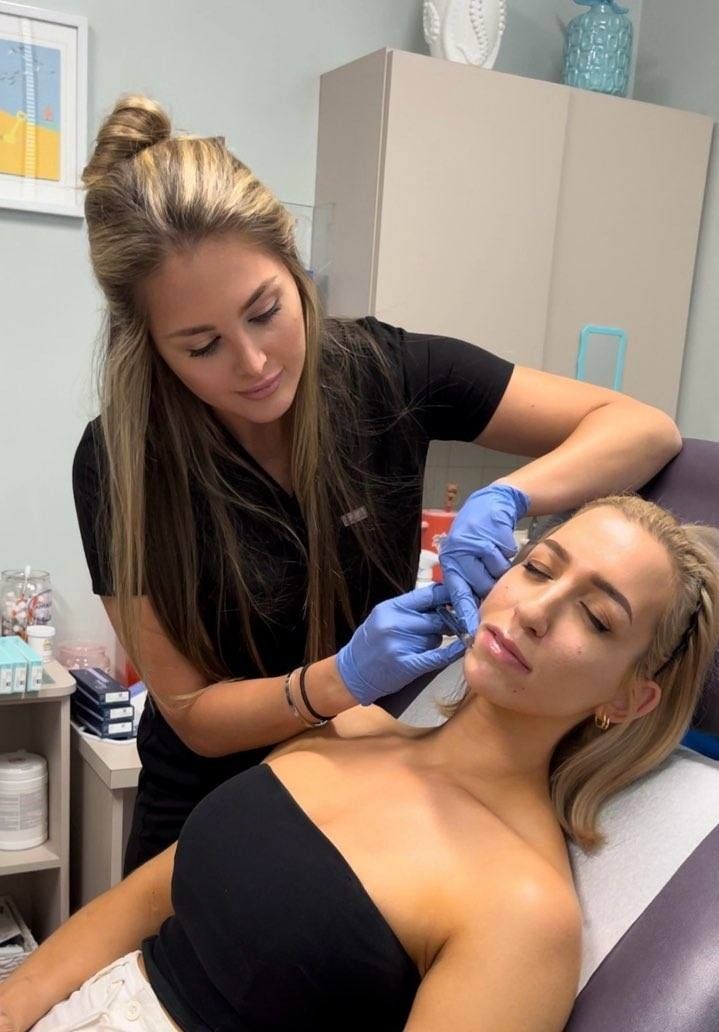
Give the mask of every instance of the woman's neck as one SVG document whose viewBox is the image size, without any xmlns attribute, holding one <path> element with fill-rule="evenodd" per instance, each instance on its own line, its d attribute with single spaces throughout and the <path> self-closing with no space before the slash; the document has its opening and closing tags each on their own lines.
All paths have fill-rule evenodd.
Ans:
<svg viewBox="0 0 719 1032">
<path fill-rule="evenodd" d="M 284 419 L 265 424 L 253 424 L 246 421 L 236 421 L 226 415 L 218 413 L 218 417 L 231 434 L 262 469 L 286 491 L 292 493 L 290 434 L 288 422 Z"/>
<path fill-rule="evenodd" d="M 549 770 L 552 754 L 563 733 L 555 721 L 517 713 L 491 705 L 484 699 L 472 695 L 451 719 L 416 742 L 417 754 L 420 762 L 441 770 L 451 779 L 483 799 L 488 791 L 494 796 L 513 796 L 529 794 L 547 799 L 549 795 Z"/>
</svg>

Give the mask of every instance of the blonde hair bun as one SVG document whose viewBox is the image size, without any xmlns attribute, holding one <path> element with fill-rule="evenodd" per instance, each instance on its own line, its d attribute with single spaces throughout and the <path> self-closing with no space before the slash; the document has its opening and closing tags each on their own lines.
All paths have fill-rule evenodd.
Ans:
<svg viewBox="0 0 719 1032">
<path fill-rule="evenodd" d="M 170 138 L 172 129 L 170 119 L 162 107 L 154 101 L 141 95 L 130 95 L 119 99 L 112 111 L 104 120 L 99 130 L 94 151 L 81 176 L 86 187 L 91 187 L 99 183 L 121 162 L 127 161 L 146 148 Z"/>
</svg>

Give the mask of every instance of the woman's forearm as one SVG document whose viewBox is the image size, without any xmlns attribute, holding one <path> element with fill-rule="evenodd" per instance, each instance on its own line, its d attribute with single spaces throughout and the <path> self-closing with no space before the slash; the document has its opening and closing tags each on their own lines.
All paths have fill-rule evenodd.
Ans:
<svg viewBox="0 0 719 1032">
<path fill-rule="evenodd" d="M 179 700 L 160 705 L 163 714 L 188 747 L 200 755 L 212 757 L 276 744 L 305 731 L 309 725 L 295 714 L 288 704 L 284 689 L 285 677 L 244 680 L 240 691 L 235 681 L 218 682 L 200 690 L 189 700 Z M 311 664 L 306 677 L 306 690 L 314 711 L 330 717 L 357 705 L 357 700 L 350 694 L 339 675 L 334 656 Z M 295 676 L 292 697 L 296 710 L 311 720 L 298 694 Z"/>
<path fill-rule="evenodd" d="M 29 1028 L 57 1003 L 66 998 L 88 978 L 112 962 L 140 945 L 144 938 L 156 933 L 164 920 L 171 915 L 170 885 L 175 849 L 175 844 L 137 870 L 122 882 L 78 911 L 42 944 L 0 987 L 0 1013 L 5 1010 L 19 1032 Z"/>
<path fill-rule="evenodd" d="M 139 668 L 152 696 L 153 702 L 185 745 L 200 756 L 218 757 L 252 749 L 272 746 L 302 733 L 310 726 L 300 718 L 288 704 L 284 688 L 287 675 L 236 680 L 226 680 L 210 683 L 169 639 L 148 598 L 142 598 L 140 606 L 139 637 L 140 643 Z M 333 656 L 313 664 L 308 675 L 308 692 L 313 708 L 323 715 L 335 715 L 357 704 L 339 676 Z M 119 632 L 120 623 L 117 602 L 113 597 L 104 597 L 103 602 L 113 627 Z M 302 710 L 295 677 L 293 681 L 296 708 L 311 720 L 311 716 Z"/>
<path fill-rule="evenodd" d="M 500 480 L 525 492 L 531 499 L 530 515 L 557 512 L 576 507 L 591 498 L 607 494 L 634 490 L 644 484 L 681 450 L 681 437 L 673 421 L 659 410 L 627 398 L 620 397 L 587 414 L 565 441 L 552 450 Z"/>
</svg>

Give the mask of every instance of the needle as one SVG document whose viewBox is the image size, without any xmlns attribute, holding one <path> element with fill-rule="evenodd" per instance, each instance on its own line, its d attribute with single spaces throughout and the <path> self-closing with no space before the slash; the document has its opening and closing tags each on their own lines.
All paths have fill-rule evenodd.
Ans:
<svg viewBox="0 0 719 1032">
<path fill-rule="evenodd" d="M 446 624 L 462 643 L 467 648 L 471 648 L 474 642 L 474 636 L 464 629 L 455 611 L 448 605 L 442 605 L 437 608 L 438 614 L 444 619 Z"/>
</svg>

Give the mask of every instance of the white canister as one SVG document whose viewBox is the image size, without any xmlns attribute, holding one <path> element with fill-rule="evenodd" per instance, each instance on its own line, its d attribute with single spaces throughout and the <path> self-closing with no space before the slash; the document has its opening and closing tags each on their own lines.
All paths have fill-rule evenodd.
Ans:
<svg viewBox="0 0 719 1032">
<path fill-rule="evenodd" d="M 28 626 L 26 632 L 28 646 L 32 648 L 41 658 L 44 664 L 53 658 L 53 653 L 55 633 L 55 628 L 49 624 L 34 624 Z"/>
<path fill-rule="evenodd" d="M 18 850 L 34 848 L 48 839 L 48 786 L 47 763 L 44 757 L 21 750 L 0 755 L 0 850 Z"/>
</svg>

